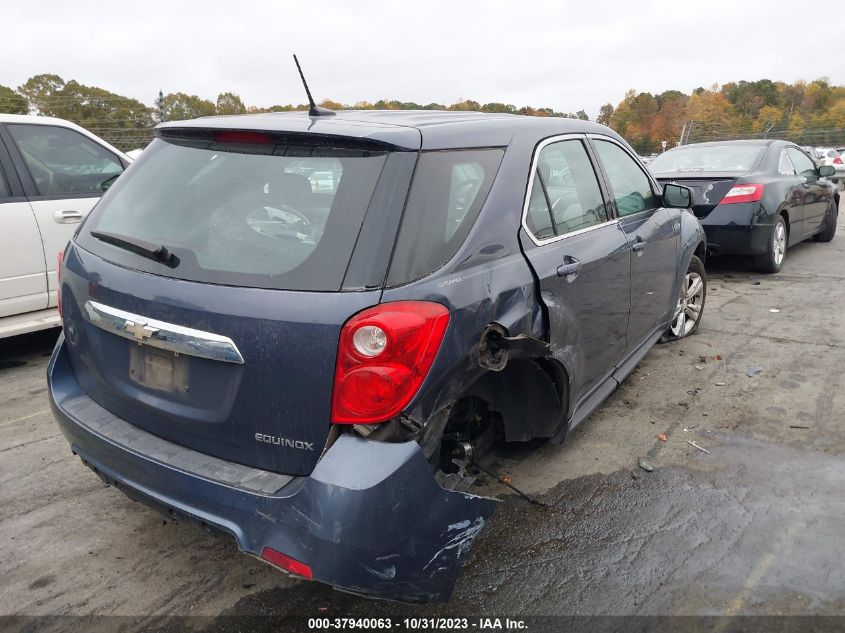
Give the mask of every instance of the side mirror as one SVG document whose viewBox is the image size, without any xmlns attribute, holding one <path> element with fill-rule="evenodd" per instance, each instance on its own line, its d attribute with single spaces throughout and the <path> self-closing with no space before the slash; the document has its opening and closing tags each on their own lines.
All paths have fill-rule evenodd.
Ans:
<svg viewBox="0 0 845 633">
<path fill-rule="evenodd" d="M 819 176 L 822 177 L 829 177 L 835 175 L 835 168 L 830 165 L 823 165 L 818 168 Z"/>
<path fill-rule="evenodd" d="M 663 197 L 664 207 L 671 208 L 677 208 L 686 209 L 692 207 L 692 193 L 690 189 L 684 186 L 673 184 L 666 184 L 663 188 Z"/>
</svg>

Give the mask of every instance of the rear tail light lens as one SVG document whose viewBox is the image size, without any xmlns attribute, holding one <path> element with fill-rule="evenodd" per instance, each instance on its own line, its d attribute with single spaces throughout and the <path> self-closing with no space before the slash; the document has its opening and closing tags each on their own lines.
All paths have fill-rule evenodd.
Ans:
<svg viewBox="0 0 845 633">
<path fill-rule="evenodd" d="M 730 189 L 719 204 L 732 204 L 758 201 L 762 199 L 764 187 L 762 184 L 744 184 L 740 185 L 736 185 Z"/>
<path fill-rule="evenodd" d="M 62 317 L 62 308 L 61 293 L 62 295 L 61 283 L 63 260 L 63 251 L 59 251 L 57 255 L 57 305 L 60 318 Z"/>
<path fill-rule="evenodd" d="M 268 547 L 262 549 L 261 558 L 279 568 L 290 573 L 301 577 L 307 580 L 313 580 L 313 573 L 309 565 L 298 561 Z"/>
<path fill-rule="evenodd" d="M 398 414 L 414 397 L 430 369 L 444 336 L 449 320 L 449 310 L 440 304 L 430 302 L 401 301 L 382 304 L 366 309 L 352 317 L 344 326 L 340 334 L 332 403 L 332 422 L 340 424 L 370 424 L 386 421 Z"/>
<path fill-rule="evenodd" d="M 843 164 L 843 162 L 842 157 L 838 156 L 834 158 L 832 162 L 835 164 Z"/>
</svg>

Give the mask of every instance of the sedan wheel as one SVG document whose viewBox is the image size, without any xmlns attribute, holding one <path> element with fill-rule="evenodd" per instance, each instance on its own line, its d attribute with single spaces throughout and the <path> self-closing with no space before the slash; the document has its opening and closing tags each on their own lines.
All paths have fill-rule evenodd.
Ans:
<svg viewBox="0 0 845 633">
<path fill-rule="evenodd" d="M 770 230 L 766 252 L 754 258 L 755 265 L 761 272 L 768 273 L 776 273 L 781 270 L 785 257 L 788 241 L 789 231 L 785 220 L 782 215 L 775 216 L 775 218 Z"/>
<path fill-rule="evenodd" d="M 777 266 L 781 266 L 785 255 L 787 242 L 787 237 L 785 225 L 781 222 L 780 222 L 775 225 L 773 239 L 773 258 Z"/>
<path fill-rule="evenodd" d="M 700 323 L 706 298 L 706 275 L 703 264 L 699 258 L 694 256 L 691 261 L 684 279 L 669 329 L 662 338 L 662 342 L 677 340 L 690 335 L 696 331 Z"/>
</svg>

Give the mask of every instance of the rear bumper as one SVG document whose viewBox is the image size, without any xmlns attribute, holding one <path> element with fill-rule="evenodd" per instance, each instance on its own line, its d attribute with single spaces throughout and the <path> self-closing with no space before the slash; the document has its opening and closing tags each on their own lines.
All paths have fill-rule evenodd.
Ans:
<svg viewBox="0 0 845 633">
<path fill-rule="evenodd" d="M 314 579 L 350 592 L 408 602 L 447 601 L 471 545 L 496 507 L 493 500 L 441 489 L 417 443 L 379 443 L 347 435 L 341 436 L 321 459 L 309 477 L 289 477 L 225 462 L 169 443 L 128 424 L 87 397 L 75 379 L 61 335 L 49 364 L 48 377 L 51 405 L 58 424 L 77 455 L 102 478 L 128 495 L 176 518 L 188 519 L 231 535 L 244 552 L 258 557 L 267 546 L 311 567 Z"/>
<path fill-rule="evenodd" d="M 771 228 L 771 222 L 766 223 L 767 217 L 760 214 L 760 203 L 743 203 L 728 205 L 718 205 L 706 216 L 699 219 L 706 233 L 708 254 L 716 255 L 725 254 L 748 255 L 759 255 L 767 252 Z"/>
</svg>

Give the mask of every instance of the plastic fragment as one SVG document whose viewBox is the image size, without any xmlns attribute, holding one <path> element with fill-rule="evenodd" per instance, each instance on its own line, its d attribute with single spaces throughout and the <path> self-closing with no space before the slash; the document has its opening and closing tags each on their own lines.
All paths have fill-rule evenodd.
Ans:
<svg viewBox="0 0 845 633">
<path fill-rule="evenodd" d="M 659 440 L 662 442 L 666 442 L 668 439 L 668 437 L 666 433 L 661 433 L 657 435 L 658 440 Z"/>
<path fill-rule="evenodd" d="M 756 366 L 750 366 L 746 372 L 747 377 L 753 377 L 762 373 L 763 369 L 762 367 Z"/>
<path fill-rule="evenodd" d="M 699 450 L 705 453 L 710 454 L 710 451 L 701 447 L 694 442 L 687 440 L 687 443 Z"/>
<path fill-rule="evenodd" d="M 638 458 L 638 466 L 642 469 L 647 472 L 653 472 L 654 468 L 650 463 L 643 458 Z"/>
<path fill-rule="evenodd" d="M 717 382 L 716 381 L 715 386 L 722 387 L 726 386 L 726 383 L 724 382 Z"/>
</svg>

